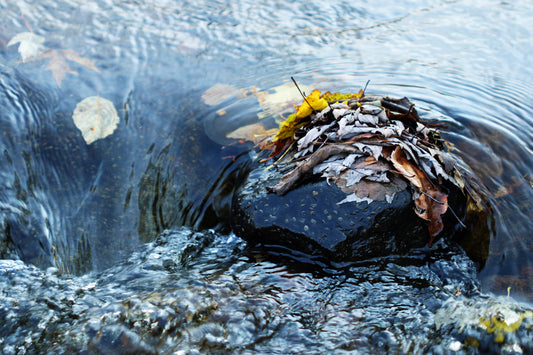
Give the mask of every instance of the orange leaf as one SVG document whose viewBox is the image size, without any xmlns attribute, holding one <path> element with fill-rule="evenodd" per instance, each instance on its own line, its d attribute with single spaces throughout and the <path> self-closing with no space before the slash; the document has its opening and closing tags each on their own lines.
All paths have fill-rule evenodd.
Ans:
<svg viewBox="0 0 533 355">
<path fill-rule="evenodd" d="M 432 239 L 442 231 L 443 225 L 441 215 L 445 213 L 448 207 L 447 200 L 447 195 L 434 186 L 423 171 L 409 161 L 408 160 L 400 147 L 398 145 L 391 154 L 391 160 L 396 170 L 410 182 L 418 191 L 419 195 L 415 199 L 415 213 L 420 217 L 430 222 L 428 228 L 431 239 L 429 245 L 431 246 Z"/>
</svg>

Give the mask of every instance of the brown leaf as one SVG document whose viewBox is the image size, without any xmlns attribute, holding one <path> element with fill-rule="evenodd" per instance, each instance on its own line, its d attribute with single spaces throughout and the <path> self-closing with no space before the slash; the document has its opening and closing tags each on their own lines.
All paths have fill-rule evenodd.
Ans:
<svg viewBox="0 0 533 355">
<path fill-rule="evenodd" d="M 408 160 L 400 147 L 396 147 L 390 156 L 395 169 L 409 181 L 418 191 L 414 194 L 416 210 L 415 211 L 418 216 L 430 222 L 428 229 L 431 239 L 429 245 L 431 246 L 432 239 L 442 231 L 443 225 L 441 215 L 445 213 L 448 207 L 447 200 L 447 194 L 443 193 L 438 187 L 435 187 L 427 177 L 425 173 Z"/>
<path fill-rule="evenodd" d="M 98 68 L 94 65 L 93 61 L 89 59 L 80 56 L 78 52 L 68 49 L 51 49 L 30 60 L 38 60 L 47 58 L 50 60 L 45 70 L 50 70 L 59 87 L 61 87 L 61 83 L 65 77 L 67 73 L 76 74 L 78 73 L 71 69 L 67 61 L 68 60 L 76 62 L 86 67 L 95 71 L 100 72 Z"/>
<path fill-rule="evenodd" d="M 78 63 L 84 66 L 97 72 L 101 71 L 95 66 L 93 61 L 87 58 L 82 57 L 79 53 L 73 50 L 69 49 L 64 49 L 60 50 L 67 60 L 73 61 Z"/>
</svg>

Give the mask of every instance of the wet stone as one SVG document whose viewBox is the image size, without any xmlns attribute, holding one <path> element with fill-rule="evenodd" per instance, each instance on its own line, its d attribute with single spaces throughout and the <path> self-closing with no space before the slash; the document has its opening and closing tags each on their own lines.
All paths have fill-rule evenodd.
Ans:
<svg viewBox="0 0 533 355">
<path fill-rule="evenodd" d="M 235 195 L 232 207 L 232 216 L 233 230 L 237 235 L 251 243 L 260 243 L 264 245 L 280 245 L 313 255 L 322 254 L 333 260 L 354 260 L 362 258 L 404 253 L 411 249 L 426 246 L 430 240 L 426 225 L 414 212 L 411 192 L 407 189 L 396 193 L 391 203 L 385 201 L 361 202 L 351 202 L 339 204 L 347 195 L 334 184 L 329 185 L 325 179 L 309 178 L 283 196 L 267 192 L 266 187 L 275 185 L 283 174 L 259 167 L 251 173 Z M 455 225 L 457 221 L 445 215 L 445 225 Z M 285 218 L 271 218 L 272 213 Z M 461 212 L 461 208 L 456 206 L 454 211 Z"/>
</svg>

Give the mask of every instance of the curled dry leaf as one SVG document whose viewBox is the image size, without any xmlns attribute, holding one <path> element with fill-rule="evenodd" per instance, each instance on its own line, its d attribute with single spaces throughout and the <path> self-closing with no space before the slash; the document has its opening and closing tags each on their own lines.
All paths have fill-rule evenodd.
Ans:
<svg viewBox="0 0 533 355">
<path fill-rule="evenodd" d="M 304 161 L 298 165 L 295 169 L 283 176 L 276 186 L 268 187 L 269 192 L 274 192 L 279 195 L 285 195 L 299 179 L 301 177 L 311 170 L 317 165 L 333 155 L 344 153 L 360 153 L 359 149 L 353 146 L 338 144 L 335 144 L 326 146 L 312 154 Z"/>
<path fill-rule="evenodd" d="M 418 195 L 415 199 L 416 212 L 418 216 L 430 222 L 429 229 L 430 238 L 433 238 L 441 232 L 443 228 L 443 224 L 441 215 L 445 213 L 448 207 L 447 200 L 447 195 L 441 191 L 438 187 L 434 186 L 426 176 L 425 173 L 409 161 L 407 159 L 401 148 L 397 146 L 391 155 L 391 160 L 394 166 L 400 173 L 406 179 L 419 190 Z"/>
<path fill-rule="evenodd" d="M 112 134 L 117 127 L 119 120 L 116 110 L 112 102 L 104 98 L 97 96 L 93 96 L 85 99 L 78 103 L 73 114 L 73 120 L 76 126 L 81 132 L 83 137 L 87 144 L 90 144 L 99 139 L 104 138 Z"/>
<path fill-rule="evenodd" d="M 389 183 L 382 183 L 364 180 L 362 180 L 354 186 L 344 186 L 342 178 L 338 184 L 342 191 L 347 194 L 347 198 L 337 203 L 338 204 L 350 202 L 357 202 L 364 201 L 371 203 L 374 201 L 384 201 L 391 203 L 396 193 L 404 190 L 408 186 L 402 179 L 394 179 Z"/>
</svg>

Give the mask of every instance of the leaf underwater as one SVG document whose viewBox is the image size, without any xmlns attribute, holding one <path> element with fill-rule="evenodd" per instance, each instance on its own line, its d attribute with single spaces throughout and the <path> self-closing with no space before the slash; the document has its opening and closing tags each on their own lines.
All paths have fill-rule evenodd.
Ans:
<svg viewBox="0 0 533 355">
<path fill-rule="evenodd" d="M 29 59 L 36 56 L 44 49 L 44 44 L 45 38 L 41 36 L 36 35 L 32 32 L 23 32 L 16 35 L 8 42 L 7 46 L 10 46 L 19 43 L 19 47 L 18 50 L 21 55 L 23 62 L 25 62 Z"/>
<path fill-rule="evenodd" d="M 291 83 L 286 83 L 268 90 L 260 90 L 256 88 L 251 88 L 250 91 L 257 99 L 262 111 L 257 114 L 260 120 L 269 116 L 274 115 L 293 107 L 293 105 L 301 101 L 301 97 L 298 91 L 294 90 L 294 85 Z M 302 90 L 310 90 L 310 87 L 302 85 Z"/>
<path fill-rule="evenodd" d="M 207 105 L 212 106 L 216 105 L 230 98 L 238 96 L 242 94 L 242 91 L 238 89 L 231 85 L 219 83 L 216 83 L 211 87 L 204 92 L 201 97 L 202 101 Z"/>
<path fill-rule="evenodd" d="M 279 113 L 289 108 L 292 108 L 294 104 L 300 102 L 301 98 L 300 94 L 294 90 L 294 86 L 290 83 L 286 83 L 267 90 L 263 90 L 254 86 L 247 89 L 239 89 L 232 85 L 221 83 L 217 83 L 212 86 L 203 92 L 201 98 L 202 102 L 209 106 L 217 105 L 229 99 L 236 98 L 242 98 L 252 96 L 256 98 L 261 109 L 257 114 L 258 119 L 262 119 Z M 302 87 L 306 90 L 310 88 L 304 85 Z"/>
<path fill-rule="evenodd" d="M 105 138 L 114 132 L 119 122 L 119 118 L 116 110 L 112 102 L 104 98 L 97 96 L 93 96 L 85 99 L 78 103 L 73 114 L 73 120 L 77 128 L 80 130 L 85 141 L 88 145 L 99 139 Z"/>
<path fill-rule="evenodd" d="M 241 139 L 252 142 L 255 144 L 259 144 L 260 143 L 277 132 L 277 128 L 271 129 L 266 129 L 263 123 L 255 123 L 238 128 L 238 129 L 227 134 L 226 137 L 232 139 Z"/>
<path fill-rule="evenodd" d="M 34 60 L 49 59 L 49 62 L 45 70 L 50 70 L 59 87 L 61 87 L 61 84 L 67 73 L 69 73 L 77 75 L 77 73 L 71 69 L 67 61 L 73 61 L 97 72 L 101 72 L 94 64 L 92 60 L 83 57 L 76 51 L 68 49 L 51 49 L 42 53 L 38 56 L 31 59 L 32 61 Z"/>
</svg>

